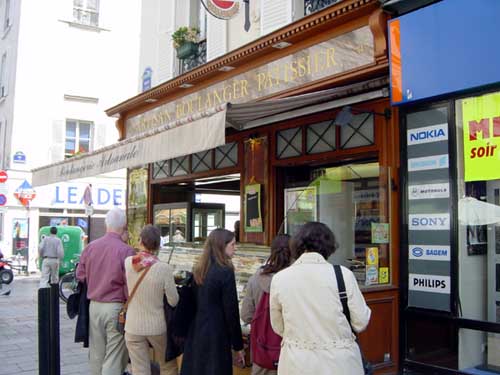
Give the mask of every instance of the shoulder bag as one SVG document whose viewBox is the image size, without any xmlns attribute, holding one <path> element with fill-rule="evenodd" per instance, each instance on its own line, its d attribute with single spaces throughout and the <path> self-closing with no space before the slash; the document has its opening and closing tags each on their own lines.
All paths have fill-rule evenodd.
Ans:
<svg viewBox="0 0 500 375">
<path fill-rule="evenodd" d="M 125 332 L 126 315 L 129 303 L 130 303 L 138 287 L 141 283 L 145 276 L 148 272 L 150 270 L 151 266 L 147 267 L 146 267 L 136 283 L 128 299 L 121 309 L 120 310 L 118 314 L 117 324 L 116 327 L 117 331 L 123 335 Z"/>
<path fill-rule="evenodd" d="M 358 338 L 356 332 L 353 330 L 350 317 L 350 311 L 348 305 L 348 298 L 347 294 L 344 280 L 340 265 L 333 265 L 338 286 L 340 300 L 342 305 L 344 315 L 345 315 L 353 333 L 356 335 L 356 341 L 359 345 Z M 373 368 L 370 362 L 367 361 L 363 355 L 360 346 L 360 350 L 362 361 L 363 369 L 365 375 L 373 375 Z"/>
</svg>

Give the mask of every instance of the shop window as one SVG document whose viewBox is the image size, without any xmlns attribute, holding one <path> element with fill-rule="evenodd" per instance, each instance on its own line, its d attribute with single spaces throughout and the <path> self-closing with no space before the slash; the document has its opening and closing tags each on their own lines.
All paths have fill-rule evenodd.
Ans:
<svg viewBox="0 0 500 375">
<path fill-rule="evenodd" d="M 375 140 L 374 135 L 374 115 L 370 113 L 361 113 L 363 114 L 354 115 L 352 121 L 348 124 L 341 127 L 340 141 L 342 149 L 346 149 L 370 145 L 374 144 Z"/>
<path fill-rule="evenodd" d="M 278 159 L 283 159 L 302 155 L 302 127 L 298 127 L 277 132 L 277 151 L 276 149 Z"/>
<path fill-rule="evenodd" d="M 176 176 L 185 175 L 189 173 L 189 156 L 184 156 L 172 159 L 171 160 L 171 174 L 172 176 Z"/>
<path fill-rule="evenodd" d="M 208 151 L 199 152 L 192 155 L 192 173 L 207 171 L 211 169 L 212 161 L 212 153 L 209 149 Z"/>
<path fill-rule="evenodd" d="M 313 154 L 331 151 L 335 150 L 336 135 L 335 128 L 333 121 L 327 121 L 315 124 L 314 124 L 307 127 L 307 154 Z"/>
<path fill-rule="evenodd" d="M 100 26 L 99 25 L 99 0 L 73 0 L 73 14 L 74 22 L 84 25 L 96 27 Z"/>
<path fill-rule="evenodd" d="M 322 9 L 342 1 L 343 0 L 304 0 L 304 11 L 305 15 L 308 15 L 316 12 Z"/>
<path fill-rule="evenodd" d="M 75 120 L 66 120 L 65 141 L 65 158 L 68 158 L 77 155 L 81 153 L 88 153 L 91 149 L 91 142 L 92 122 Z"/>
<path fill-rule="evenodd" d="M 337 264 L 341 264 L 352 270 L 361 287 L 390 284 L 390 223 L 388 201 L 387 177 L 389 173 L 388 169 L 380 166 L 376 161 L 367 163 L 351 164 L 335 167 L 328 167 L 310 170 L 311 181 L 301 184 L 295 180 L 298 173 L 295 168 L 287 168 L 285 179 L 284 202 L 285 211 L 284 220 L 285 232 L 292 235 L 305 223 L 311 221 L 319 221 L 327 225 L 335 234 L 338 248 L 329 261 Z"/>
<path fill-rule="evenodd" d="M 221 169 L 238 165 L 238 151 L 237 142 L 232 142 L 234 143 L 229 143 L 219 147 L 215 148 L 215 169 Z"/>
<path fill-rule="evenodd" d="M 500 92 L 459 100 L 455 102 L 457 150 L 458 234 L 458 261 L 459 265 L 458 288 L 461 317 L 478 321 L 500 324 L 500 176 L 498 163 L 500 124 L 497 120 L 500 116 L 499 106 Z M 464 329 L 460 331 L 459 358 L 460 368 L 465 370 L 472 368 L 487 370 L 491 368 L 500 368 L 500 335 Z"/>
<path fill-rule="evenodd" d="M 4 25 L 3 30 L 5 31 L 11 26 L 10 13 L 10 0 L 5 0 L 4 11 Z"/>
<path fill-rule="evenodd" d="M 158 179 L 165 178 L 170 176 L 170 172 L 169 167 L 170 165 L 169 160 L 164 160 L 162 161 L 153 163 L 153 177 L 152 175 L 153 180 Z"/>
</svg>

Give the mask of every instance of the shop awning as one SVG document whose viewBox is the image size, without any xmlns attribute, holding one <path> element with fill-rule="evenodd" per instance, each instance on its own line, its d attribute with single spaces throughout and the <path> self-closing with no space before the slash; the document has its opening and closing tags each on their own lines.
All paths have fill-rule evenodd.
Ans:
<svg viewBox="0 0 500 375">
<path fill-rule="evenodd" d="M 225 143 L 226 105 L 205 112 L 194 115 L 182 120 L 172 122 L 117 143 L 104 147 L 93 152 L 75 156 L 60 162 L 38 168 L 32 170 L 32 186 L 40 186 L 62 181 L 93 176 L 124 168 L 130 168 L 158 161 L 215 148 Z"/>
</svg>

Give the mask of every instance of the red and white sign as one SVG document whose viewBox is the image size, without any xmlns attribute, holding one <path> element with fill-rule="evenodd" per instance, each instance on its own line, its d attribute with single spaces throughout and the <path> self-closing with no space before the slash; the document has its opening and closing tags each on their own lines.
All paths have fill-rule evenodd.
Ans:
<svg viewBox="0 0 500 375">
<path fill-rule="evenodd" d="M 233 17 L 238 13 L 240 5 L 241 0 L 232 1 L 228 0 L 206 0 L 207 10 L 213 15 L 219 18 L 224 19 L 229 19 Z"/>
<path fill-rule="evenodd" d="M 7 181 L 8 177 L 7 172 L 3 170 L 0 170 L 0 183 L 5 183 Z"/>
</svg>

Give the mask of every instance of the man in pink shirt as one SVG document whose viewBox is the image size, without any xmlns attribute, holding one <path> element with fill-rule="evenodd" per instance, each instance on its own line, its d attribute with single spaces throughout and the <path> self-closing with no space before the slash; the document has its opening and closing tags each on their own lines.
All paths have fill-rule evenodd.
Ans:
<svg viewBox="0 0 500 375">
<path fill-rule="evenodd" d="M 105 235 L 89 244 L 82 253 L 76 275 L 78 280 L 87 282 L 87 296 L 90 300 L 89 321 L 89 347 L 90 369 L 92 375 L 122 375 L 127 365 L 128 359 L 128 354 L 123 336 L 116 330 L 117 316 L 128 296 L 124 265 L 124 259 L 135 254 L 134 249 L 122 241 L 121 236 L 126 229 L 126 216 L 124 210 L 114 208 L 107 213 L 105 222 L 107 230 Z"/>
</svg>

